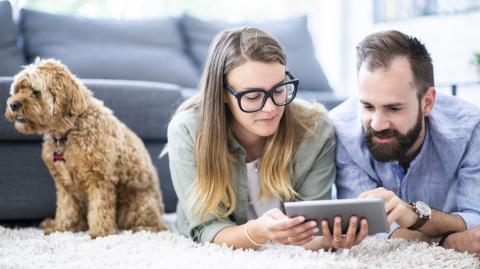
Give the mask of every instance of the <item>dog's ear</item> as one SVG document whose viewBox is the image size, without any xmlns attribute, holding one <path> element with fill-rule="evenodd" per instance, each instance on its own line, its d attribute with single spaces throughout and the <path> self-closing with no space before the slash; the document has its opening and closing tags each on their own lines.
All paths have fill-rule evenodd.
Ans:
<svg viewBox="0 0 480 269">
<path fill-rule="evenodd" d="M 55 100 L 54 116 L 75 116 L 80 114 L 86 110 L 87 106 L 88 91 L 84 87 L 77 79 L 74 75 L 73 75 L 65 68 L 56 68 L 50 75 L 50 80 L 47 86 Z"/>
</svg>

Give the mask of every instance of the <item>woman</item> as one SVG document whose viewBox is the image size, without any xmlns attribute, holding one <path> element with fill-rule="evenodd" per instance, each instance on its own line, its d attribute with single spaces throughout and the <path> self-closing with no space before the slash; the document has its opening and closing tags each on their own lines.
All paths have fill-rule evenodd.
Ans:
<svg viewBox="0 0 480 269">
<path fill-rule="evenodd" d="M 286 58 L 280 46 L 272 37 L 254 27 L 240 30 L 225 31 L 217 35 L 211 46 L 202 78 L 199 93 L 183 103 L 169 125 L 168 132 L 170 167 L 173 182 L 179 201 L 177 208 L 177 229 L 197 242 L 210 242 L 232 246 L 236 248 L 260 248 L 270 239 L 285 244 L 303 245 L 309 249 L 350 247 L 360 242 L 367 234 L 366 220 L 362 220 L 361 231 L 357 234 L 357 219 L 352 217 L 347 236 L 342 236 L 339 222 L 335 226 L 333 233 L 329 231 L 326 222 L 319 226 L 315 221 L 306 221 L 303 217 L 287 218 L 280 209 L 283 201 L 329 199 L 336 172 L 335 163 L 335 138 L 332 126 L 321 108 L 299 103 L 291 103 L 295 96 L 299 81 L 286 70 Z M 315 237 L 320 227 L 324 237 Z"/>
</svg>

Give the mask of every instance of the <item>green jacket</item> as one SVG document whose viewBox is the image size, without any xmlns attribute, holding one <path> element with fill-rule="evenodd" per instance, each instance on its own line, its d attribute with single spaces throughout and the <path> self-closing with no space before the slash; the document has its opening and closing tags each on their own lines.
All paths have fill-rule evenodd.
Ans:
<svg viewBox="0 0 480 269">
<path fill-rule="evenodd" d="M 192 193 L 197 175 L 197 171 L 194 154 L 194 142 L 199 110 L 192 109 L 176 114 L 168 126 L 168 148 L 170 171 L 174 187 L 179 200 L 177 207 L 177 221 L 176 225 L 179 232 L 190 237 L 197 242 L 212 242 L 217 233 L 223 228 L 247 222 L 248 196 L 247 174 L 245 160 L 245 151 L 239 143 L 231 136 L 230 149 L 240 161 L 233 164 L 232 179 L 235 183 L 237 206 L 231 216 L 227 219 L 217 219 L 212 215 L 208 215 L 203 223 L 188 210 L 188 200 Z M 335 136 L 333 126 L 325 113 L 318 118 L 318 127 L 316 131 L 316 135 L 305 138 L 300 144 L 289 168 L 290 179 L 294 190 L 299 194 L 298 200 L 331 199 L 331 188 L 336 176 L 335 153 Z"/>
</svg>

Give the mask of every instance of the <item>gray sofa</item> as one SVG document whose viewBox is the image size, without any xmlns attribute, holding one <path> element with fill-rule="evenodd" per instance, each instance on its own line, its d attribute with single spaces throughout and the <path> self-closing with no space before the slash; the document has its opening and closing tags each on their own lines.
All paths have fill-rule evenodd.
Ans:
<svg viewBox="0 0 480 269">
<path fill-rule="evenodd" d="M 6 1 L 0 1 L 0 113 L 4 113 L 12 76 L 21 70 L 21 66 L 29 63 L 36 57 L 59 59 L 91 89 L 96 97 L 103 100 L 114 112 L 116 116 L 140 136 L 146 145 L 157 168 L 167 212 L 174 212 L 177 199 L 173 189 L 168 168 L 168 156 L 159 159 L 158 155 L 166 142 L 166 127 L 171 116 L 180 102 L 195 92 L 195 88 L 200 78 L 202 66 L 205 60 L 210 40 L 221 29 L 241 26 L 201 20 L 188 16 L 158 18 L 133 21 L 121 21 L 83 18 L 51 14 L 29 10 L 21 10 L 19 18 L 13 19 L 10 4 Z M 55 204 L 55 192 L 53 181 L 40 158 L 41 137 L 20 135 L 4 117 L 0 118 L 0 221 L 25 220 L 37 220 L 54 214 Z M 291 72 L 301 80 L 298 97 L 323 103 L 328 109 L 343 101 L 334 95 L 315 56 L 311 39 L 306 26 L 306 17 L 298 17 L 287 20 L 256 25 L 277 37 L 286 51 Z"/>
</svg>

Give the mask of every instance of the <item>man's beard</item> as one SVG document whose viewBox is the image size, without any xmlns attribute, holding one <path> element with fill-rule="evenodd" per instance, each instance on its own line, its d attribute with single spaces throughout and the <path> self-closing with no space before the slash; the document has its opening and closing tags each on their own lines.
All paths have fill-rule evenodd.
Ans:
<svg viewBox="0 0 480 269">
<path fill-rule="evenodd" d="M 388 129 L 377 132 L 370 127 L 365 131 L 364 140 L 369 150 L 373 156 L 376 160 L 382 162 L 399 161 L 404 159 L 408 151 L 414 144 L 417 140 L 420 134 L 422 127 L 423 116 L 419 108 L 418 116 L 417 121 L 414 127 L 408 131 L 406 135 L 401 134 L 398 130 L 394 129 Z M 381 138 L 390 137 L 393 135 L 395 138 L 389 143 L 375 143 L 372 139 L 376 136 Z"/>
</svg>

